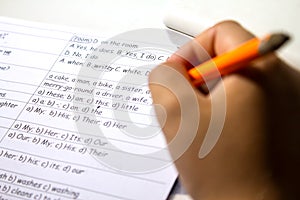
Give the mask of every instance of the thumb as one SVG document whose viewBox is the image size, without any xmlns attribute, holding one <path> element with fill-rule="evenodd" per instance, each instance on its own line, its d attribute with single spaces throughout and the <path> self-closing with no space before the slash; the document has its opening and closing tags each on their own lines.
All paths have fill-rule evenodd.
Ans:
<svg viewBox="0 0 300 200">
<path fill-rule="evenodd" d="M 156 67 L 150 74 L 149 79 L 149 86 L 152 94 L 153 104 L 156 112 L 157 118 L 162 128 L 168 143 L 168 147 L 172 155 L 173 159 L 179 158 L 192 142 L 196 136 L 200 119 L 199 104 L 204 97 L 196 88 L 194 88 L 188 77 L 185 67 L 179 63 L 167 62 Z"/>
</svg>

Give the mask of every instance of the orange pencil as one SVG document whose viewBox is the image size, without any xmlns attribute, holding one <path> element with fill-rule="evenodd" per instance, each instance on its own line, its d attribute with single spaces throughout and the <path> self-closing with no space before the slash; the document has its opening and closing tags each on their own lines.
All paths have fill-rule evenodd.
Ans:
<svg viewBox="0 0 300 200">
<path fill-rule="evenodd" d="M 196 85 L 199 85 L 207 81 L 220 77 L 220 76 L 228 74 L 246 66 L 245 62 L 246 63 L 258 57 L 274 51 L 284 44 L 288 39 L 289 41 L 289 36 L 285 34 L 280 33 L 276 33 L 268 36 L 263 39 L 253 38 L 243 44 L 232 50 L 216 57 L 197 66 L 193 68 L 188 71 L 189 75 L 193 78 Z"/>
</svg>

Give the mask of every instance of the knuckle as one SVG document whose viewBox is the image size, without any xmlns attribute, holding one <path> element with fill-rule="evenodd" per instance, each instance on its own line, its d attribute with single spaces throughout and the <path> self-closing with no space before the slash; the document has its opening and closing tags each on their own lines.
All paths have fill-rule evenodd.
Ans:
<svg viewBox="0 0 300 200">
<path fill-rule="evenodd" d="M 218 23 L 215 25 L 216 27 L 229 26 L 236 26 L 241 27 L 241 24 L 234 20 L 226 20 L 222 21 Z"/>
</svg>

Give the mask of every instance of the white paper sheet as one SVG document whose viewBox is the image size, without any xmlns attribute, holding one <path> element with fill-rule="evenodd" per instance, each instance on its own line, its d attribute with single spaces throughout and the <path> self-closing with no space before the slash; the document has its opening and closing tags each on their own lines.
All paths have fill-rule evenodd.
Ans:
<svg viewBox="0 0 300 200">
<path fill-rule="evenodd" d="M 0 199 L 38 199 L 42 200 L 83 199 L 166 199 L 178 174 L 170 159 L 165 142 L 155 117 L 151 102 L 151 96 L 147 84 L 147 76 L 152 67 L 166 59 L 171 52 L 169 43 L 151 44 L 149 45 L 142 41 L 129 41 L 127 37 L 112 37 L 96 36 L 86 32 L 75 32 L 71 29 L 5 18 L 0 18 L 0 183 Z"/>
</svg>

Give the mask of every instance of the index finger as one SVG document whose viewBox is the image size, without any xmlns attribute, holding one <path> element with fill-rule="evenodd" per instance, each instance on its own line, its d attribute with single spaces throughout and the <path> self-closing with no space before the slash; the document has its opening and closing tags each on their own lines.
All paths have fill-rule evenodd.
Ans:
<svg viewBox="0 0 300 200">
<path fill-rule="evenodd" d="M 197 36 L 191 41 L 184 45 L 169 58 L 169 62 L 176 62 L 185 65 L 188 69 L 196 66 L 203 62 L 233 49 L 237 46 L 255 36 L 244 29 L 241 25 L 236 22 L 232 21 L 223 21 L 206 30 Z"/>
</svg>

